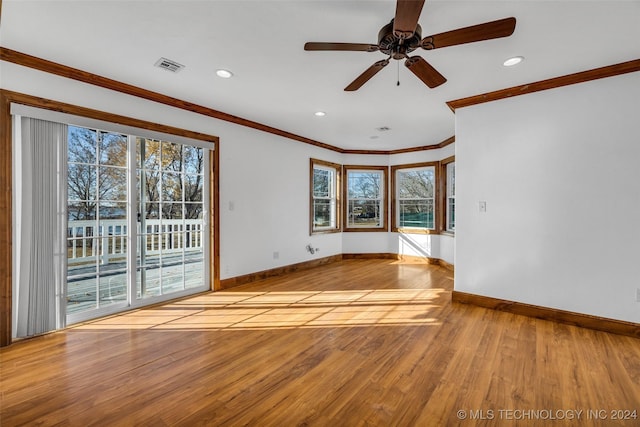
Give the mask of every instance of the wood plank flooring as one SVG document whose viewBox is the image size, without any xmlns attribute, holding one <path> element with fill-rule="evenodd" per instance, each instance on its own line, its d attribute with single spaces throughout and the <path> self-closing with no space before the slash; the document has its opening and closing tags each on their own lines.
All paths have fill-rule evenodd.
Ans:
<svg viewBox="0 0 640 427">
<path fill-rule="evenodd" d="M 560 426 L 640 426 L 640 340 L 451 302 L 452 273 L 441 267 L 390 260 L 347 260 L 313 269 L 87 323 L 0 349 L 0 425 L 131 426 Z"/>
</svg>

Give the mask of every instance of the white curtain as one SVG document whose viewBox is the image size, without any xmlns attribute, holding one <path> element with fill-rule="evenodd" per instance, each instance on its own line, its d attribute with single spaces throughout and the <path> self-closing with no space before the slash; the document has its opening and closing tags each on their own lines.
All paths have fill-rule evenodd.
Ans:
<svg viewBox="0 0 640 427">
<path fill-rule="evenodd" d="M 65 312 L 64 300 L 66 276 L 66 187 L 67 125 L 36 119 L 22 117 L 16 127 L 14 170 L 15 211 L 14 224 L 14 267 L 14 337 L 24 337 L 44 333 L 64 326 Z"/>
</svg>

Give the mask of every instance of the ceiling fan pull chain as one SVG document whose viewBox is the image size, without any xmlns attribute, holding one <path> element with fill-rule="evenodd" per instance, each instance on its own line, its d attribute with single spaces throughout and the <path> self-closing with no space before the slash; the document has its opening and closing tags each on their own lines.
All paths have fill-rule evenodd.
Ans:
<svg viewBox="0 0 640 427">
<path fill-rule="evenodd" d="M 395 61 L 397 62 L 397 86 L 400 86 L 400 82 L 399 77 L 400 76 L 399 69 L 400 69 L 399 66 L 399 61 Z"/>
</svg>

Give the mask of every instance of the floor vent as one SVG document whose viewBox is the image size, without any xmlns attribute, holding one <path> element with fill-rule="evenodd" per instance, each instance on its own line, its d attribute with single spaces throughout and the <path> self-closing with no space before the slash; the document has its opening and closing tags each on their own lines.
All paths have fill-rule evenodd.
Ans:
<svg viewBox="0 0 640 427">
<path fill-rule="evenodd" d="M 160 58 L 155 64 L 156 67 L 170 71 L 176 73 L 185 68 L 185 66 L 174 61 L 170 60 L 166 58 Z"/>
</svg>

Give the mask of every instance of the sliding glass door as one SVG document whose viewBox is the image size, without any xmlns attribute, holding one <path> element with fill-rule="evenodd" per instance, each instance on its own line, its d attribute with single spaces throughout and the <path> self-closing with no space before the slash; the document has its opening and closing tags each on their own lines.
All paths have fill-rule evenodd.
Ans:
<svg viewBox="0 0 640 427">
<path fill-rule="evenodd" d="M 67 162 L 67 277 L 66 300 L 67 323 L 73 323 L 133 306 L 139 306 L 200 289 L 208 289 L 209 277 L 208 260 L 209 240 L 207 214 L 209 207 L 208 150 L 200 147 L 74 126 L 69 126 Z"/>
</svg>

